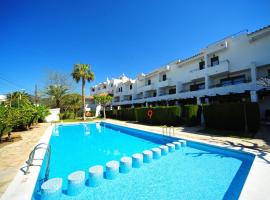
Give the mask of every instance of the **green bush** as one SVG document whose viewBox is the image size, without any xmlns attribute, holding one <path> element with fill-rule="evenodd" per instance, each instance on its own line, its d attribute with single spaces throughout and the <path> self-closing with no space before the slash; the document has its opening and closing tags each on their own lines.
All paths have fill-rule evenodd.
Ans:
<svg viewBox="0 0 270 200">
<path fill-rule="evenodd" d="M 200 125 L 201 119 L 201 106 L 197 105 L 185 105 L 181 107 L 182 109 L 181 119 L 181 123 L 182 123 L 188 126 L 193 126 Z"/>
<path fill-rule="evenodd" d="M 136 121 L 135 109 L 133 108 L 129 108 L 125 109 L 122 109 L 117 111 L 117 119 L 131 121 Z"/>
<path fill-rule="evenodd" d="M 259 130 L 260 126 L 260 112 L 259 105 L 256 103 L 247 103 L 246 106 L 246 114 L 247 118 L 248 130 L 253 133 L 255 133 Z"/>
<path fill-rule="evenodd" d="M 64 112 L 60 114 L 60 118 L 61 120 L 68 119 L 75 119 L 76 117 L 75 113 L 74 112 L 70 112 L 66 111 L 68 112 Z"/>
<path fill-rule="evenodd" d="M 36 123 L 40 120 L 43 120 L 49 113 L 48 109 L 47 108 L 42 106 L 26 105 L 18 107 L 11 107 L 2 105 L 1 107 L 0 105 L 0 141 L 4 134 L 9 133 L 13 130 L 25 130 L 29 129 L 32 125 Z"/>
<path fill-rule="evenodd" d="M 163 106 L 159 106 L 161 107 L 145 108 L 147 107 L 140 108 L 136 108 L 135 110 L 136 116 L 136 120 L 142 123 L 148 123 L 158 125 L 176 125 L 180 123 L 181 109 L 179 106 L 168 106 L 170 107 Z M 151 119 L 148 117 L 147 113 L 150 108 L 153 112 Z"/>
<path fill-rule="evenodd" d="M 246 117 L 248 129 L 251 132 L 257 132 L 259 128 L 260 122 L 260 118 L 259 107 L 257 103 L 225 103 L 223 104 L 204 105 L 203 108 L 203 112 L 205 124 L 206 128 L 210 128 L 226 130 L 243 131 L 245 130 L 245 111 L 246 113 Z"/>
</svg>

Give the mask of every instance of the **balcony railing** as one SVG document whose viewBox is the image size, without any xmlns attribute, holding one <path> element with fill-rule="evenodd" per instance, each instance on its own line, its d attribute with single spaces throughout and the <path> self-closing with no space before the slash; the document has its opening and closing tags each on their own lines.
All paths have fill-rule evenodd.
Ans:
<svg viewBox="0 0 270 200">
<path fill-rule="evenodd" d="M 208 87 L 210 88 L 215 88 L 224 87 L 232 85 L 236 85 L 244 83 L 250 83 L 251 81 L 251 79 L 245 79 L 244 81 L 238 82 L 232 82 L 228 84 L 221 84 L 223 83 L 215 84 Z"/>
</svg>

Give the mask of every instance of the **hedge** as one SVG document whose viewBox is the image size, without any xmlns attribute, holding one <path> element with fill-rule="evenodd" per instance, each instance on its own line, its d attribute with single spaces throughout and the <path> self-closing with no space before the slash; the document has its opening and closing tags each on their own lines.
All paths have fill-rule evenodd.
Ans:
<svg viewBox="0 0 270 200">
<path fill-rule="evenodd" d="M 182 106 L 181 123 L 186 125 L 189 126 L 193 126 L 200 125 L 201 121 L 201 106 L 197 105 L 186 105 Z"/>
<path fill-rule="evenodd" d="M 180 123 L 181 109 L 179 106 L 172 106 L 168 107 L 164 106 L 159 106 L 161 107 L 155 107 L 151 108 L 146 107 L 140 108 L 136 108 L 135 110 L 136 116 L 136 120 L 141 123 L 149 123 L 157 125 L 176 125 Z M 153 111 L 153 113 L 151 119 L 148 117 L 147 113 L 150 108 Z"/>
<path fill-rule="evenodd" d="M 205 124 L 206 128 L 220 129 L 225 130 L 244 131 L 245 129 L 245 110 L 246 112 L 246 119 L 247 123 L 248 131 L 253 132 L 257 132 L 259 128 L 260 124 L 260 116 L 259 107 L 257 103 L 223 103 L 225 104 L 220 104 L 204 105 L 203 108 L 203 112 Z"/>
</svg>

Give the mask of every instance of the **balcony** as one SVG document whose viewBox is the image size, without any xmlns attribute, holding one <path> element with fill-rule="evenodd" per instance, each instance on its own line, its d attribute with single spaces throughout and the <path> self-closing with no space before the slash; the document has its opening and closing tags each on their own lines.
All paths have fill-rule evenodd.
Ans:
<svg viewBox="0 0 270 200">
<path fill-rule="evenodd" d="M 175 86 L 175 85 L 171 79 L 166 79 L 168 80 L 158 82 L 158 87 L 166 87 Z"/>
<path fill-rule="evenodd" d="M 227 48 L 228 47 L 228 43 L 227 41 L 223 39 L 223 40 L 218 41 L 213 43 L 209 45 L 205 48 L 204 52 L 208 54 L 217 52 Z"/>
<path fill-rule="evenodd" d="M 207 70 L 206 73 L 210 76 L 212 76 L 217 75 L 223 73 L 227 73 L 229 70 L 229 61 L 227 60 L 223 60 L 225 61 L 221 61 L 220 60 L 219 65 L 211 66 L 207 66 L 209 67 L 205 69 Z"/>
<path fill-rule="evenodd" d="M 219 83 L 220 84 L 216 84 L 209 86 L 209 89 L 214 88 L 216 88 L 223 87 L 236 85 L 246 83 L 250 83 L 251 81 L 251 79 L 246 79 L 242 82 L 238 82 L 234 83 L 233 82 L 230 84 L 226 84 L 226 85 Z"/>
<path fill-rule="evenodd" d="M 256 88 L 253 83 L 249 80 L 245 80 L 244 82 L 241 82 L 233 84 L 226 85 L 218 84 L 210 86 L 208 90 L 207 95 L 213 96 L 218 94 L 219 95 L 224 95 L 230 93 L 242 93 L 251 90 L 255 90 Z"/>
<path fill-rule="evenodd" d="M 198 79 L 204 78 L 207 73 L 208 76 L 212 76 L 217 75 L 223 73 L 227 73 L 229 70 L 229 61 L 227 60 L 223 60 L 225 61 L 220 61 L 218 65 L 210 66 L 207 67 L 207 68 L 200 70 L 199 68 L 191 70 L 189 74 L 186 77 L 185 82 L 186 82 Z"/>
<path fill-rule="evenodd" d="M 155 88 L 155 84 L 153 82 L 152 84 L 143 86 L 138 88 L 137 91 L 138 92 L 140 93 L 141 92 L 152 90 L 153 90 L 157 89 Z"/>
</svg>

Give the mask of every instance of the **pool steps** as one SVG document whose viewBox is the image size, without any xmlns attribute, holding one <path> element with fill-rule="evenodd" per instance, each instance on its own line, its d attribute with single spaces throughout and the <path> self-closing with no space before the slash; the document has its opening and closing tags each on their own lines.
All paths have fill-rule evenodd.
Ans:
<svg viewBox="0 0 270 200">
<path fill-rule="evenodd" d="M 106 168 L 105 173 L 103 166 L 99 165 L 93 166 L 89 168 L 89 174 L 88 181 L 86 181 L 85 172 L 83 171 L 76 171 L 70 174 L 68 177 L 67 195 L 74 196 L 80 193 L 85 188 L 85 184 L 90 187 L 96 187 L 101 184 L 104 179 L 111 180 L 116 179 L 119 173 L 125 174 L 129 172 L 133 168 L 139 168 L 143 166 L 143 162 L 147 164 L 152 162 L 153 160 L 157 160 L 161 158 L 161 156 L 166 156 L 169 152 L 173 152 L 182 148 L 186 146 L 187 142 L 184 140 L 179 140 L 174 142 L 154 148 L 150 150 L 146 150 L 141 153 L 136 153 L 129 157 L 125 156 L 120 159 L 120 162 L 113 160 L 106 163 Z M 43 183 L 41 187 L 41 200 L 56 200 L 61 198 L 62 192 L 62 178 L 52 178 Z"/>
<path fill-rule="evenodd" d="M 131 170 L 132 166 L 132 158 L 130 157 L 124 156 L 126 157 L 122 157 L 120 160 L 120 167 L 119 172 L 122 173 L 127 173 Z"/>
<path fill-rule="evenodd" d="M 119 162 L 114 160 L 107 162 L 106 165 L 105 178 L 107 179 L 111 179 L 109 180 L 115 179 L 119 172 Z"/>
<path fill-rule="evenodd" d="M 90 167 L 89 170 L 89 174 L 88 185 L 92 187 L 96 187 L 97 186 L 102 182 L 103 178 L 103 172 L 104 174 L 103 166 L 101 165 L 95 165 L 97 166 Z"/>
<path fill-rule="evenodd" d="M 149 150 L 145 150 L 144 152 L 143 150 L 143 163 L 151 163 L 153 159 L 153 152 Z"/>
<path fill-rule="evenodd" d="M 68 176 L 68 185 L 67 194 L 72 196 L 76 195 L 81 192 L 84 188 L 85 182 L 85 172 L 83 171 L 76 171 L 72 173 Z"/>
<path fill-rule="evenodd" d="M 140 153 L 136 153 L 132 155 L 132 167 L 135 168 L 140 168 L 143 164 L 143 155 Z"/>
</svg>

